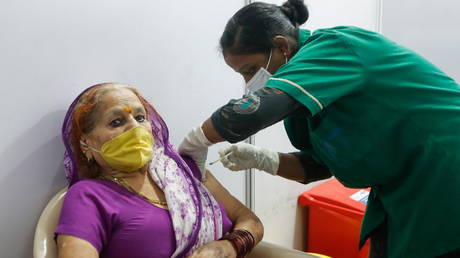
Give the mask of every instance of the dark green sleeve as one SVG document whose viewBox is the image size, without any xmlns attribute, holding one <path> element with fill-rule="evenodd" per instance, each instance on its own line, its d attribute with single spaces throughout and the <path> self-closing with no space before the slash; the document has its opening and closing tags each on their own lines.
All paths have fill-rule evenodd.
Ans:
<svg viewBox="0 0 460 258">
<path fill-rule="evenodd" d="M 328 178 L 332 176 L 332 175 L 328 168 L 325 166 L 315 161 L 311 156 L 306 153 L 302 152 L 294 152 L 290 154 L 292 154 L 298 158 L 301 163 L 304 170 L 305 176 L 305 180 L 303 183 L 305 184 L 316 181 Z"/>
<path fill-rule="evenodd" d="M 264 87 L 249 95 L 237 100 L 232 100 L 227 104 L 220 108 L 212 114 L 211 119 L 214 127 L 221 137 L 232 144 L 243 140 L 259 131 L 280 121 L 299 110 L 307 110 L 304 106 L 291 97 L 280 90 L 268 87 Z"/>
</svg>

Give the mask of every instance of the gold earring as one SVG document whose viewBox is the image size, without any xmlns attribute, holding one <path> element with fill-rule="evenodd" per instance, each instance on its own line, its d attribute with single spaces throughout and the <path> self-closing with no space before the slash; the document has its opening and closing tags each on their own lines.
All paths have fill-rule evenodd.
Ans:
<svg viewBox="0 0 460 258">
<path fill-rule="evenodd" d="M 289 62 L 288 61 L 287 54 L 286 52 L 283 52 L 283 54 L 285 58 L 285 63 Z"/>
<path fill-rule="evenodd" d="M 89 164 L 90 163 L 93 161 L 93 156 L 89 153 L 91 152 L 86 151 L 84 152 L 83 152 Z"/>
<path fill-rule="evenodd" d="M 95 160 L 93 156 L 92 155 L 88 157 L 87 156 L 88 165 L 87 166 L 91 167 L 95 164 Z"/>
</svg>

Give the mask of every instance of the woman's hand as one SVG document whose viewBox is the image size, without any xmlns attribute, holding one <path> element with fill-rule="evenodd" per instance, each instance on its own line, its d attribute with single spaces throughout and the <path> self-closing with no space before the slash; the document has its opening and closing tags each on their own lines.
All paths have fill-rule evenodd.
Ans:
<svg viewBox="0 0 460 258">
<path fill-rule="evenodd" d="M 211 257 L 216 258 L 235 258 L 237 254 L 235 249 L 231 243 L 227 240 L 220 240 L 218 241 L 214 241 L 207 244 L 195 250 L 188 258 L 207 258 Z"/>
</svg>

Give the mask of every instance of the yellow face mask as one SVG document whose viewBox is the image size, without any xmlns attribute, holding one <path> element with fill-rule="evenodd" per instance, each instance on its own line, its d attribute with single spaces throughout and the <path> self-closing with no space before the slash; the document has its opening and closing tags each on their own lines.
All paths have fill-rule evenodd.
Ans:
<svg viewBox="0 0 460 258">
<path fill-rule="evenodd" d="M 139 126 L 131 129 L 117 136 L 103 144 L 100 151 L 90 146 L 83 142 L 81 144 L 85 145 L 94 151 L 100 153 L 105 162 L 114 169 L 123 172 L 133 172 L 145 166 L 152 158 L 153 150 L 154 140 L 150 132 L 143 127 Z"/>
</svg>

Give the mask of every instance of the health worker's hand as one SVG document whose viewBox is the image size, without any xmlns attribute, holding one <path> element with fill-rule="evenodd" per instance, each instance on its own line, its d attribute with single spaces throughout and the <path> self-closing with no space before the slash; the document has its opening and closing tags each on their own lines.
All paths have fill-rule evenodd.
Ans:
<svg viewBox="0 0 460 258">
<path fill-rule="evenodd" d="M 220 150 L 219 153 L 223 166 L 231 170 L 236 171 L 248 169 L 253 168 L 261 170 L 276 176 L 279 166 L 279 157 L 278 153 L 264 148 L 245 143 L 236 143 L 229 146 Z"/>
<path fill-rule="evenodd" d="M 236 258 L 236 251 L 232 244 L 227 240 L 221 240 L 219 241 L 213 241 L 195 250 L 188 258 L 207 258 L 211 257 L 220 258 Z"/>
<path fill-rule="evenodd" d="M 204 181 L 206 172 L 205 165 L 208 151 L 208 147 L 213 144 L 207 139 L 202 130 L 200 125 L 198 126 L 191 131 L 190 131 L 180 144 L 178 150 L 181 155 L 185 155 L 191 157 L 195 162 L 201 172 L 202 178 Z"/>
</svg>

